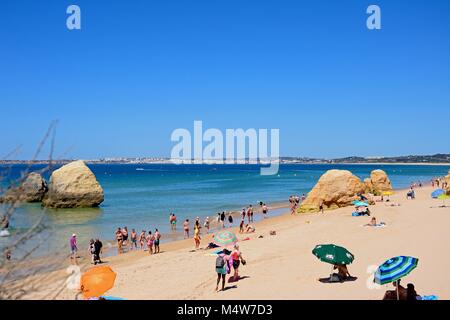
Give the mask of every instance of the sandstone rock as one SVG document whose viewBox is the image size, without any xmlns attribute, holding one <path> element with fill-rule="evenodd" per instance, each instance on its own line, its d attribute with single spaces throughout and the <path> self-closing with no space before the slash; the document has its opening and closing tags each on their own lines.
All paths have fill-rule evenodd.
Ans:
<svg viewBox="0 0 450 320">
<path fill-rule="evenodd" d="M 390 180 L 387 175 L 385 171 L 381 170 L 375 170 L 371 172 L 371 176 L 370 178 L 372 186 L 372 192 L 375 194 L 380 194 L 383 192 L 388 191 L 392 191 L 393 189 Z"/>
<path fill-rule="evenodd" d="M 19 187 L 13 188 L 7 191 L 5 196 L 0 201 L 7 202 L 41 202 L 47 190 L 47 184 L 43 178 L 40 174 L 35 172 L 30 172 Z"/>
<path fill-rule="evenodd" d="M 370 178 L 365 178 L 367 179 L 364 179 L 365 188 L 365 192 L 368 193 L 372 193 L 373 191 L 373 185 Z"/>
<path fill-rule="evenodd" d="M 449 194 L 450 196 L 450 171 L 449 169 L 448 174 L 445 178 L 445 181 L 447 185 L 446 190 L 448 195 Z"/>
<path fill-rule="evenodd" d="M 308 212 L 318 212 L 320 204 L 323 204 L 324 209 L 333 209 L 352 205 L 352 201 L 359 199 L 358 194 L 363 194 L 365 191 L 366 185 L 360 181 L 360 179 L 347 170 L 330 170 L 323 174 L 300 207 L 299 212 L 303 213 Z"/>
<path fill-rule="evenodd" d="M 75 161 L 65 165 L 52 173 L 49 184 L 48 191 L 43 200 L 43 205 L 47 207 L 58 208 L 89 207 L 95 207 L 104 201 L 104 194 L 103 190 L 92 171 L 86 166 L 84 162 L 80 160 L 81 161 Z"/>
</svg>

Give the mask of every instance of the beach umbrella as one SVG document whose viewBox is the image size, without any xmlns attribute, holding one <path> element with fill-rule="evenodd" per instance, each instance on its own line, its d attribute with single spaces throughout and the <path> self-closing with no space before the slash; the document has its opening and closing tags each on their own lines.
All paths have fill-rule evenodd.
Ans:
<svg viewBox="0 0 450 320">
<path fill-rule="evenodd" d="M 450 195 L 448 195 L 444 193 L 440 195 L 439 195 L 437 199 L 442 200 L 443 200 L 443 207 L 446 207 L 445 202 L 446 199 L 450 199 Z"/>
<path fill-rule="evenodd" d="M 433 198 L 437 198 L 441 195 L 445 193 L 446 192 L 442 189 L 438 189 L 434 190 L 431 194 L 432 199 Z"/>
<path fill-rule="evenodd" d="M 380 266 L 379 266 L 374 275 L 374 282 L 381 285 L 390 283 L 395 282 L 399 280 L 410 273 L 414 269 L 416 268 L 418 263 L 418 259 L 413 257 L 403 256 L 397 256 L 386 261 Z M 399 301 L 399 296 L 398 285 L 397 286 L 397 298 Z"/>
<path fill-rule="evenodd" d="M 102 296 L 106 292 L 111 289 L 114 285 L 116 274 L 109 266 L 98 266 L 90 269 L 81 276 L 81 290 L 85 298 L 98 297 Z"/>
<path fill-rule="evenodd" d="M 351 203 L 357 207 L 361 207 L 363 206 L 367 207 L 370 205 L 366 202 L 360 201 L 354 201 Z"/>
<path fill-rule="evenodd" d="M 225 246 L 234 244 L 238 241 L 236 235 L 232 232 L 227 230 L 216 233 L 213 237 L 214 243 L 220 246 Z"/>
<path fill-rule="evenodd" d="M 318 245 L 313 249 L 312 253 L 321 261 L 335 265 L 347 265 L 352 263 L 354 259 L 354 255 L 344 248 L 333 244 L 327 244 L 323 245 Z"/>
</svg>

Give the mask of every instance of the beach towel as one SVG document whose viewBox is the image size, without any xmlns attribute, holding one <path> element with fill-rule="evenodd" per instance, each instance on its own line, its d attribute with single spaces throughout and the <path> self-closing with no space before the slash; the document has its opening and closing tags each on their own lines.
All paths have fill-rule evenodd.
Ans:
<svg viewBox="0 0 450 320">
<path fill-rule="evenodd" d="M 416 298 L 419 300 L 438 300 L 438 296 L 432 295 L 426 295 L 428 296 L 423 296 Z"/>
</svg>

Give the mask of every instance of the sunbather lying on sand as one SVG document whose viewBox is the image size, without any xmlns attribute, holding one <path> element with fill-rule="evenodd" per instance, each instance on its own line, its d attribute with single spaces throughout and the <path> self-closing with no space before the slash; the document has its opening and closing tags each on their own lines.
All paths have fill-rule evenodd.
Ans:
<svg viewBox="0 0 450 320">
<path fill-rule="evenodd" d="M 254 227 L 251 225 L 247 224 L 245 227 L 245 233 L 254 233 L 256 231 L 255 227 Z"/>
<path fill-rule="evenodd" d="M 377 223 L 377 221 L 375 217 L 372 217 L 371 221 L 367 224 L 363 225 L 365 226 L 376 227 L 384 226 L 387 225 L 383 222 Z"/>
</svg>

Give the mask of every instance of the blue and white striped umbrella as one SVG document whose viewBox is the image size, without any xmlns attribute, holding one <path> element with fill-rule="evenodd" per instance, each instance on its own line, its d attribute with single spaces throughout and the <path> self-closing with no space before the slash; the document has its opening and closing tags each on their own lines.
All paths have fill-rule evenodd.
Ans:
<svg viewBox="0 0 450 320">
<path fill-rule="evenodd" d="M 394 258 L 390 259 L 385 262 L 379 267 L 375 273 L 374 278 L 374 282 L 381 285 L 394 282 L 400 279 L 410 273 L 414 269 L 415 269 L 418 263 L 418 259 L 413 257 L 403 256 L 399 256 Z"/>
</svg>

